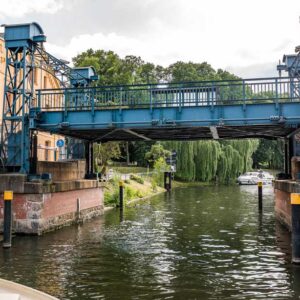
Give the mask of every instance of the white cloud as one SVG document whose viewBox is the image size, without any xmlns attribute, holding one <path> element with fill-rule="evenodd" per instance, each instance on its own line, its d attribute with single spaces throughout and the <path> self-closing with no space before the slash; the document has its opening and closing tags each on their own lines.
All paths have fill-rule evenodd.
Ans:
<svg viewBox="0 0 300 300">
<path fill-rule="evenodd" d="M 22 17 L 27 14 L 32 13 L 47 13 L 52 14 L 56 12 L 61 9 L 62 9 L 63 5 L 62 0 L 32 0 L 28 1 L 24 0 L 2 0 L 0 7 L 0 16 L 3 17 L 16 17 L 14 18 Z"/>
<path fill-rule="evenodd" d="M 245 77 L 255 77 L 273 75 L 272 64 L 276 70 L 276 65 L 284 53 L 293 52 L 295 46 L 300 43 L 300 27 L 299 23 L 300 7 L 300 0 L 287 0 L 286 7 L 293 8 L 284 10 L 281 0 L 266 1 L 256 0 L 249 1 L 233 0 L 150 0 L 138 2 L 135 0 L 112 0 L 115 9 L 106 11 L 113 27 L 103 29 L 101 24 L 92 27 L 92 33 L 88 30 L 83 31 L 81 26 L 86 23 L 97 21 L 89 17 L 83 7 L 81 21 L 72 23 L 72 29 L 77 28 L 85 34 L 78 34 L 64 38 L 65 44 L 59 47 L 55 42 L 54 37 L 47 36 L 52 42 L 45 46 L 51 53 L 68 60 L 89 48 L 98 49 L 113 50 L 122 57 L 130 54 L 141 56 L 144 60 L 165 66 L 178 60 L 200 62 L 206 61 L 216 68 L 225 68 Z M 54 1 L 33 1 L 41 4 L 47 2 L 53 10 Z M 57 32 L 68 31 L 67 27 L 57 29 Z M 72 8 L 69 1 L 68 14 L 72 14 Z M 99 10 L 102 5 L 99 0 Z M 115 8 L 121 8 L 121 12 Z M 124 9 L 124 1 L 126 5 Z"/>
</svg>

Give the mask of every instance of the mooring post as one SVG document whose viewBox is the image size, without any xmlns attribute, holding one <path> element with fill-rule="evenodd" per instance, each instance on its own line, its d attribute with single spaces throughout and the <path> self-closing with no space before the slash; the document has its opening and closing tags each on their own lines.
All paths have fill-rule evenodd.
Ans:
<svg viewBox="0 0 300 300">
<path fill-rule="evenodd" d="M 121 179 L 121 181 L 119 181 L 119 203 L 121 213 L 123 210 L 123 204 L 124 206 L 123 202 L 124 198 L 123 200 L 124 196 L 124 183 Z"/>
<path fill-rule="evenodd" d="M 164 187 L 167 191 L 167 172 L 164 172 Z"/>
<path fill-rule="evenodd" d="M 292 263 L 299 264 L 300 264 L 300 194 L 296 193 L 292 193 L 291 196 L 291 208 L 292 228 Z"/>
<path fill-rule="evenodd" d="M 263 182 L 259 182 L 257 183 L 258 187 L 258 202 L 259 212 L 262 212 L 263 206 L 263 195 L 262 190 L 263 186 Z"/>
<path fill-rule="evenodd" d="M 3 248 L 9 248 L 11 247 L 12 231 L 12 205 L 13 195 L 13 191 L 4 191 L 4 216 L 3 235 Z"/>
<path fill-rule="evenodd" d="M 81 219 L 81 212 L 80 214 L 81 208 L 81 203 L 80 198 L 77 198 L 76 207 L 76 222 L 79 223 Z"/>
<path fill-rule="evenodd" d="M 168 191 L 170 191 L 172 186 L 172 173 L 170 172 L 168 172 L 169 182 L 169 184 L 168 189 L 169 187 Z"/>
</svg>

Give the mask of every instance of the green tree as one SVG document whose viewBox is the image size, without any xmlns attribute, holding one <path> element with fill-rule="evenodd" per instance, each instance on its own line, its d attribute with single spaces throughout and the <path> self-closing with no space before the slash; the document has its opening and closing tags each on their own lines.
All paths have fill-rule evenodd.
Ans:
<svg viewBox="0 0 300 300">
<path fill-rule="evenodd" d="M 253 157 L 253 164 L 255 168 L 259 168 L 264 167 L 262 168 L 278 169 L 278 170 L 283 168 L 284 160 L 284 141 L 279 139 L 277 140 L 273 140 L 261 139 L 257 150 L 254 154 Z"/>
<path fill-rule="evenodd" d="M 109 161 L 113 159 L 117 159 L 120 157 L 121 153 L 120 148 L 120 144 L 116 142 L 111 142 L 107 143 L 103 143 L 99 144 L 95 143 L 93 144 L 94 162 L 94 170 L 97 172 L 102 172 L 100 173 L 106 174 L 106 169 Z"/>
<path fill-rule="evenodd" d="M 151 164 L 149 165 L 153 167 L 156 161 L 162 158 L 164 160 L 166 160 L 167 157 L 170 157 L 171 153 L 171 152 L 165 149 L 164 148 L 162 144 L 157 143 L 157 144 L 152 145 L 150 151 L 145 154 L 145 159 Z"/>
</svg>

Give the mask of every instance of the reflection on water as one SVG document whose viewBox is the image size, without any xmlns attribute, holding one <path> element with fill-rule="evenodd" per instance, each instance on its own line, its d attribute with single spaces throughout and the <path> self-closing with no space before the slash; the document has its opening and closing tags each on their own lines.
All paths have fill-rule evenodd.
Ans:
<svg viewBox="0 0 300 300">
<path fill-rule="evenodd" d="M 230 187 L 206 187 L 184 188 L 173 190 L 171 194 L 163 194 L 129 208 L 126 208 L 121 222 L 118 211 L 111 211 L 103 217 L 80 226 L 74 226 L 40 237 L 18 237 L 14 239 L 12 250 L 2 251 L 0 273 L 1 277 L 14 280 L 42 290 L 63 299 L 299 299 L 300 291 L 300 269 L 290 264 L 290 235 L 273 217 L 274 198 L 272 187 L 264 187 L 264 210 L 262 218 L 257 211 L 257 186 L 234 186 Z"/>
</svg>

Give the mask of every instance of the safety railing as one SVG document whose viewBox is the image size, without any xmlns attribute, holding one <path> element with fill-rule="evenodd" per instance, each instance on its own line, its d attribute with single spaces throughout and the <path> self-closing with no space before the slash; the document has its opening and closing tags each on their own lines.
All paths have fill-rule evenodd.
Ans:
<svg viewBox="0 0 300 300">
<path fill-rule="evenodd" d="M 300 85 L 298 81 L 294 81 L 290 78 L 265 78 L 261 79 L 234 80 L 224 81 L 212 81 L 177 83 L 170 83 L 143 85 L 104 86 L 85 88 L 73 88 L 46 90 L 38 90 L 37 99 L 37 106 L 44 110 L 94 110 L 120 108 L 142 108 L 169 107 L 208 106 L 220 105 L 283 102 L 294 101 L 300 101 L 299 97 L 296 91 Z"/>
</svg>

